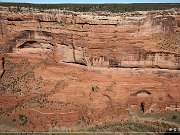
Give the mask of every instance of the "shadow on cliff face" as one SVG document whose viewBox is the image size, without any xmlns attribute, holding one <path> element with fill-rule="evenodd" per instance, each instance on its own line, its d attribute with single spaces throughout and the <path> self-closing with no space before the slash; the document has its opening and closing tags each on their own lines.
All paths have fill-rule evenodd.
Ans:
<svg viewBox="0 0 180 135">
<path fill-rule="evenodd" d="M 141 104 L 141 109 L 143 112 L 144 114 L 145 108 L 144 110 L 145 103 L 143 101 Z"/>
<path fill-rule="evenodd" d="M 0 61 L 0 79 L 1 79 L 4 73 L 4 57 L 2 57 Z"/>
</svg>

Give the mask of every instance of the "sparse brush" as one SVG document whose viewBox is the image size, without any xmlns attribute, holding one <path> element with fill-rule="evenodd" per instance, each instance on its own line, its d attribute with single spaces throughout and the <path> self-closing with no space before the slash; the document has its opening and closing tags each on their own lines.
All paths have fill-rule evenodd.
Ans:
<svg viewBox="0 0 180 135">
<path fill-rule="evenodd" d="M 98 92 L 99 91 L 99 87 L 97 86 L 92 86 L 92 92 Z"/>
<path fill-rule="evenodd" d="M 1 85 L 0 90 L 1 92 L 5 90 L 5 91 L 9 91 L 13 93 L 15 93 L 19 92 L 23 90 L 24 91 L 34 90 L 36 91 L 42 88 L 43 82 L 41 77 L 36 77 L 34 73 L 34 69 L 35 69 L 30 63 L 28 60 L 24 59 L 19 62 L 16 63 L 10 60 L 11 59 L 6 59 L 5 61 L 5 65 L 4 67 L 5 71 L 2 77 L 2 82 L 1 80 L 2 87 Z"/>
<path fill-rule="evenodd" d="M 24 115 L 19 115 L 20 124 L 23 125 L 25 125 L 26 124 L 28 120 L 26 116 Z"/>
</svg>

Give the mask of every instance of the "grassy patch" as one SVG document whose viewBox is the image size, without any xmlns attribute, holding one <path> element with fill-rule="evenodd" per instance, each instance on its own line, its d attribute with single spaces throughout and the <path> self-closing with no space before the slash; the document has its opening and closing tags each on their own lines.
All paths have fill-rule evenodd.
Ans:
<svg viewBox="0 0 180 135">
<path fill-rule="evenodd" d="M 16 127 L 16 120 L 6 117 L 2 116 L 0 116 L 0 125 L 3 125 L 4 124 L 10 127 Z"/>
<path fill-rule="evenodd" d="M 94 127 L 88 129 L 87 131 L 90 132 L 164 132 L 168 130 L 170 126 L 164 123 L 159 123 L 155 122 L 157 123 L 148 122 L 144 123 L 136 122 L 129 120 L 128 121 L 112 123 L 108 123 L 101 125 L 97 125 Z"/>
<path fill-rule="evenodd" d="M 162 118 L 167 121 L 174 122 L 180 124 L 180 112 L 170 111 L 165 112 L 157 114 L 152 114 L 154 113 L 150 114 L 152 113 L 142 114 L 139 113 L 138 115 L 139 117 L 148 118 L 153 118 L 158 119 Z"/>
</svg>

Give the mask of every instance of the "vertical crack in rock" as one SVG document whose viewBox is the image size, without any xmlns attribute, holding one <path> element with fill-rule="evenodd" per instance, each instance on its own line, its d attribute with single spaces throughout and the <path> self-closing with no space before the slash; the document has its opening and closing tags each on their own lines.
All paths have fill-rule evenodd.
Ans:
<svg viewBox="0 0 180 135">
<path fill-rule="evenodd" d="M 3 25 L 2 27 L 3 23 L 3 21 L 0 17 L 0 34 L 2 37 L 2 39 L 4 35 L 3 30 Z"/>
<path fill-rule="evenodd" d="M 0 55 L 0 78 L 1 78 L 4 72 L 4 57 Z"/>
<path fill-rule="evenodd" d="M 72 40 L 72 41 L 71 45 L 73 50 L 73 55 L 74 61 L 76 64 L 77 60 L 76 62 L 76 58 L 75 54 L 76 56 L 75 52 L 74 39 L 74 34 L 72 32 L 72 38 L 71 36 Z"/>
</svg>

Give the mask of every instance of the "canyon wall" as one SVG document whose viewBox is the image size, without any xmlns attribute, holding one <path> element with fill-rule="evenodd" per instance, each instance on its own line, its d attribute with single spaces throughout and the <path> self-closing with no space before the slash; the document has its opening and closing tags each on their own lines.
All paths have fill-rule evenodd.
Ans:
<svg viewBox="0 0 180 135">
<path fill-rule="evenodd" d="M 167 50 L 159 49 L 158 43 L 160 44 L 167 34 L 173 34 L 177 31 L 173 29 L 179 29 L 176 22 L 180 16 L 158 15 L 150 12 L 137 16 L 132 16 L 130 13 L 129 16 L 99 16 L 95 15 L 78 13 L 60 14 L 53 13 L 21 14 L 1 14 L 2 30 L 5 35 L 6 40 L 6 44 L 11 44 L 10 49 L 13 53 L 22 54 L 20 53 L 37 54 L 41 54 L 54 53 L 54 57 L 58 62 L 77 63 L 90 66 L 109 67 L 139 67 L 144 68 L 149 67 L 154 68 L 179 69 L 179 48 L 176 47 L 173 52 L 171 49 Z"/>
<path fill-rule="evenodd" d="M 180 30 L 179 23 L 180 17 L 176 12 L 154 11 L 139 11 L 139 14 L 130 13 L 122 14 L 113 14 L 101 16 L 96 13 L 54 12 L 34 13 L 13 13 L 0 11 L 0 50 L 0 113 L 3 114 L 3 118 L 8 118 L 15 123 L 20 131 L 64 131 L 64 128 L 72 128 L 76 131 L 81 125 L 83 129 L 89 126 L 102 122 L 111 121 L 115 118 L 118 122 L 130 118 L 134 118 L 135 115 L 131 115 L 128 110 L 134 111 L 136 107 L 139 113 L 159 113 L 167 111 L 169 109 L 178 113 L 180 110 L 179 92 L 180 86 L 180 64 L 180 39 Z"/>
</svg>

